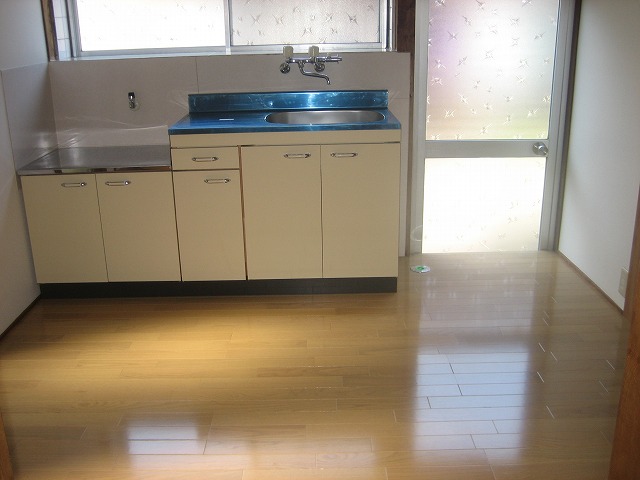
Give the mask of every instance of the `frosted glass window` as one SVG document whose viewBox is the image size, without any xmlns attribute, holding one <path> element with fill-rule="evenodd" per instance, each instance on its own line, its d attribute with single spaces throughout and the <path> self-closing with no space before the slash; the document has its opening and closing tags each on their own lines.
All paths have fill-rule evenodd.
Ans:
<svg viewBox="0 0 640 480">
<path fill-rule="evenodd" d="M 83 51 L 141 50 L 214 46 L 225 46 L 224 0 L 77 0 L 77 8 L 80 40 Z"/>
<path fill-rule="evenodd" d="M 284 44 L 305 46 L 324 45 L 324 50 L 339 51 L 378 50 L 387 48 L 387 43 L 391 10 L 388 0 L 367 0 L 356 2 L 344 0 L 69 0 L 70 35 L 65 35 L 65 22 L 56 22 L 52 34 L 59 40 L 66 40 L 61 49 L 60 59 L 71 56 L 130 55 L 191 51 L 229 53 L 255 51 L 281 53 Z M 56 18 L 66 16 L 65 1 L 43 0 L 44 4 L 51 4 Z"/>
<path fill-rule="evenodd" d="M 422 251 L 426 253 L 455 252 L 520 251 L 536 251 L 538 246 L 545 167 L 545 159 L 540 157 L 526 158 L 440 158 L 426 159 L 425 166 L 423 236 Z"/>
<path fill-rule="evenodd" d="M 337 0 L 283 0 L 275 2 L 270 0 L 231 0 L 231 44 L 236 46 L 245 45 L 319 44 L 370 43 L 380 42 L 380 2 L 376 0 L 365 1 Z"/>
<path fill-rule="evenodd" d="M 559 0 L 475 0 L 471 1 L 429 0 L 429 31 L 427 93 L 427 140 L 514 139 L 547 139 L 551 97 Z"/>
</svg>

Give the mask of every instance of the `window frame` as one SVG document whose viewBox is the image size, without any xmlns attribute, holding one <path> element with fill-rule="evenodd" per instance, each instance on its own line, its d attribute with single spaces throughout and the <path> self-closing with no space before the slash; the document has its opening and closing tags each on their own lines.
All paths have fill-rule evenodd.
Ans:
<svg viewBox="0 0 640 480">
<path fill-rule="evenodd" d="M 224 0 L 225 45 L 214 46 L 140 49 L 106 50 L 86 51 L 82 50 L 80 38 L 80 30 L 77 12 L 77 0 L 61 0 L 66 7 L 68 20 L 64 26 L 68 29 L 67 36 L 70 40 L 71 50 L 68 58 L 59 58 L 57 47 L 55 50 L 56 60 L 74 59 L 125 58 L 164 56 L 265 54 L 271 54 L 282 53 L 283 44 L 255 45 L 231 45 L 231 28 L 230 0 Z M 395 6 L 398 0 L 377 0 L 380 4 L 380 42 L 344 43 L 313 43 L 313 45 L 319 45 L 322 52 L 356 52 L 379 51 L 393 51 L 395 46 Z M 307 51 L 312 43 L 293 44 L 294 51 Z M 42 0 L 43 8 L 43 16 L 47 16 L 46 9 L 51 7 L 52 0 Z M 55 30 L 48 38 L 48 42 L 57 42 L 60 37 Z M 53 21 L 52 29 L 60 28 L 60 21 Z"/>
</svg>

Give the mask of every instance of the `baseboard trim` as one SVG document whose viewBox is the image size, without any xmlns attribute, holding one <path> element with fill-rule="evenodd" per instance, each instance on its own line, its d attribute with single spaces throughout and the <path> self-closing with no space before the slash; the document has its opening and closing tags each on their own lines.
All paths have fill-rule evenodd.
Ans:
<svg viewBox="0 0 640 480">
<path fill-rule="evenodd" d="M 282 295 L 340 294 L 351 293 L 397 293 L 397 277 L 367 277 L 365 278 L 310 279 L 241 280 L 237 281 L 156 282 L 126 282 L 41 284 L 41 298 L 104 298 L 127 297 L 198 296 Z"/>
<path fill-rule="evenodd" d="M 22 320 L 35 305 L 42 296 L 38 295 L 15 319 L 14 321 L 10 323 L 6 329 L 0 333 L 0 341 Z"/>
<path fill-rule="evenodd" d="M 614 302 L 612 298 L 608 295 L 592 280 L 577 266 L 567 257 L 560 251 L 556 251 L 556 253 L 581 277 L 596 289 L 606 300 L 622 314 L 624 310 Z"/>
</svg>

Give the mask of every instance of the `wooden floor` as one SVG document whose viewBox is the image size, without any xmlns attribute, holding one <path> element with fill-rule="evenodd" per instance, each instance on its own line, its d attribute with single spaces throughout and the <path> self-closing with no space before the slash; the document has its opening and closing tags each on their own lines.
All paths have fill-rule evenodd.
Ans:
<svg viewBox="0 0 640 480">
<path fill-rule="evenodd" d="M 0 400 L 17 480 L 124 480 L 128 479 L 179 480 L 206 479 L 242 480 L 517 480 L 521 479 L 606 480 L 629 325 L 616 309 L 557 255 L 543 252 L 528 254 L 446 254 L 401 258 L 398 294 L 315 296 L 41 301 L 0 341 Z M 430 273 L 412 273 L 409 266 L 429 264 Z"/>
</svg>

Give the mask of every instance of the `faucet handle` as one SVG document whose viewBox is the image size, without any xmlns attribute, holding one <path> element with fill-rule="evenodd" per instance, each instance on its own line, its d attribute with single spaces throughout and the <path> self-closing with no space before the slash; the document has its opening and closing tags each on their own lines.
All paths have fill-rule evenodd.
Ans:
<svg viewBox="0 0 640 480">
<path fill-rule="evenodd" d="M 308 48 L 310 49 L 308 50 L 311 61 L 315 61 L 319 54 L 319 47 L 314 45 Z"/>
<path fill-rule="evenodd" d="M 293 47 L 290 45 L 285 45 L 283 48 L 283 53 L 286 59 L 287 58 L 288 59 L 292 57 L 293 55 Z"/>
</svg>

